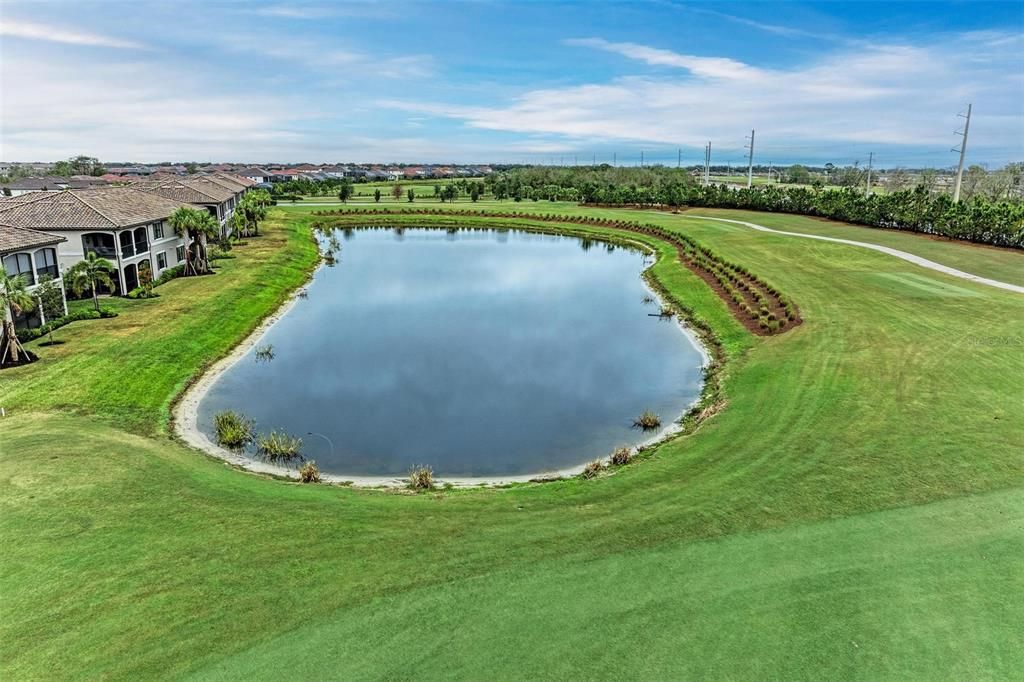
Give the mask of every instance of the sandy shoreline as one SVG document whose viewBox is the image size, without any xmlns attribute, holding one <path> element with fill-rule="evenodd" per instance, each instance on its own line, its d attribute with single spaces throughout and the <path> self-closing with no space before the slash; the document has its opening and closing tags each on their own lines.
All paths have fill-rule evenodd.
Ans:
<svg viewBox="0 0 1024 682">
<path fill-rule="evenodd" d="M 262 338 L 272 326 L 290 312 L 301 299 L 300 295 L 309 283 L 297 290 L 283 305 L 270 315 L 245 339 L 203 373 L 186 391 L 176 405 L 173 412 L 173 432 L 188 445 L 244 470 L 298 480 L 297 471 L 251 458 L 220 446 L 198 428 L 198 411 L 201 401 L 221 375 L 241 360 Z M 492 486 L 541 480 L 572 477 L 582 472 L 587 461 L 573 467 L 524 475 L 492 477 L 438 477 L 437 483 L 461 487 Z M 360 487 L 402 487 L 406 485 L 405 477 L 385 476 L 348 476 L 321 472 L 322 482 L 332 484 L 345 484 Z M 668 438 L 681 430 L 682 426 L 679 421 L 691 407 L 699 402 L 703 389 L 702 380 L 698 397 L 673 421 L 650 438 L 633 447 L 634 453 L 638 447 L 648 446 Z M 708 367 L 710 355 L 695 333 L 677 315 L 675 324 L 700 355 L 702 369 Z M 642 284 L 660 305 L 665 303 L 641 275 Z M 650 254 L 656 253 L 644 243 L 631 242 Z M 314 279 L 321 265 L 310 276 L 310 282 Z M 601 457 L 606 462 L 610 455 Z"/>
</svg>

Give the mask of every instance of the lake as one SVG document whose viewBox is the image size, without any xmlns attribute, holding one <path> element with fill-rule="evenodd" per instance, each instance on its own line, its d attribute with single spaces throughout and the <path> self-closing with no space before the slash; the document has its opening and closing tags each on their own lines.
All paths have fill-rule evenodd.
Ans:
<svg viewBox="0 0 1024 682">
<path fill-rule="evenodd" d="M 469 231 L 365 229 L 337 233 L 342 245 L 335 266 L 319 268 L 303 297 L 238 361 L 215 381 L 199 405 L 199 427 L 211 435 L 213 414 L 229 408 L 256 420 L 259 432 L 282 429 L 303 439 L 303 454 L 327 473 L 357 476 L 402 476 L 415 464 L 429 464 L 438 476 L 500 478 L 566 470 L 610 453 L 617 446 L 639 444 L 654 435 L 632 428 L 634 418 L 648 408 L 661 416 L 664 426 L 673 423 L 700 394 L 703 356 L 674 319 L 658 318 L 659 303 L 643 300 L 650 295 L 640 276 L 645 264 L 642 252 L 574 238 L 512 231 Z M 274 358 L 261 361 L 255 350 L 271 344 Z"/>
</svg>

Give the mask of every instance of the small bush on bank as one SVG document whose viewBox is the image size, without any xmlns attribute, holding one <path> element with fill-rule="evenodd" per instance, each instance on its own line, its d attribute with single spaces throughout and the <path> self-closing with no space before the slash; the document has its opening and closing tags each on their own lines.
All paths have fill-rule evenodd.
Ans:
<svg viewBox="0 0 1024 682">
<path fill-rule="evenodd" d="M 660 427 L 661 423 L 660 416 L 648 410 L 646 410 L 634 420 L 634 426 L 646 430 L 648 430 Z"/>
<path fill-rule="evenodd" d="M 321 475 L 317 465 L 313 459 L 304 463 L 299 469 L 299 474 L 300 480 L 304 483 L 316 483 L 321 481 Z"/>
<path fill-rule="evenodd" d="M 433 489 L 435 485 L 432 469 L 428 466 L 424 465 L 418 465 L 411 468 L 408 475 L 408 486 L 413 489 Z"/>
<path fill-rule="evenodd" d="M 255 422 L 233 411 L 218 412 L 214 417 L 214 425 L 218 444 L 233 450 L 240 450 L 254 441 Z"/>
<path fill-rule="evenodd" d="M 611 463 L 616 466 L 621 466 L 629 463 L 632 458 L 632 450 L 628 447 L 620 447 L 613 451 L 610 459 Z"/>
<path fill-rule="evenodd" d="M 287 466 L 302 459 L 301 451 L 302 439 L 274 430 L 270 434 L 257 436 L 256 441 L 258 453 L 262 458 L 271 463 Z"/>
<path fill-rule="evenodd" d="M 604 467 L 603 463 L 599 458 L 598 460 L 594 460 L 586 464 L 582 473 L 584 479 L 592 479 L 600 474 Z"/>
</svg>

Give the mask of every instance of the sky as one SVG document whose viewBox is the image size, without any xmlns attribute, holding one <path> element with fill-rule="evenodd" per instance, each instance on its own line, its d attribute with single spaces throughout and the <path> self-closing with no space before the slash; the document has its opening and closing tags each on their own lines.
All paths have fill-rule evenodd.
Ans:
<svg viewBox="0 0 1024 682">
<path fill-rule="evenodd" d="M 0 161 L 54 161 L 82 153 L 108 161 L 452 163 L 638 163 L 702 164 L 704 144 L 711 142 L 713 163 L 745 166 L 750 132 L 754 129 L 754 163 L 867 164 L 872 154 L 874 167 L 954 167 L 967 104 L 973 105 L 966 162 L 994 167 L 1024 159 L 1024 0 L 944 2 L 628 2 L 368 1 L 348 2 L 196 2 L 0 0 Z"/>
</svg>

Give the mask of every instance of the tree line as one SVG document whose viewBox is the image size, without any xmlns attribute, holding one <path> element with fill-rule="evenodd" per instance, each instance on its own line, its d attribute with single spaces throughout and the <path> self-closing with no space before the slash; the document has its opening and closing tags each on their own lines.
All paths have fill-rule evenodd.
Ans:
<svg viewBox="0 0 1024 682">
<path fill-rule="evenodd" d="M 932 192 L 926 185 L 885 193 L 868 194 L 861 188 L 825 189 L 821 187 L 767 185 L 738 189 L 723 185 L 699 186 L 688 170 L 661 167 L 633 168 L 592 167 L 585 168 L 531 167 L 488 176 L 485 182 L 496 199 L 574 201 L 597 205 L 682 207 L 689 206 L 744 209 L 816 216 L 873 227 L 916 232 L 993 245 L 1024 248 L 1024 203 L 1019 200 L 993 200 L 980 193 L 965 201 L 954 203 L 948 194 Z"/>
</svg>

